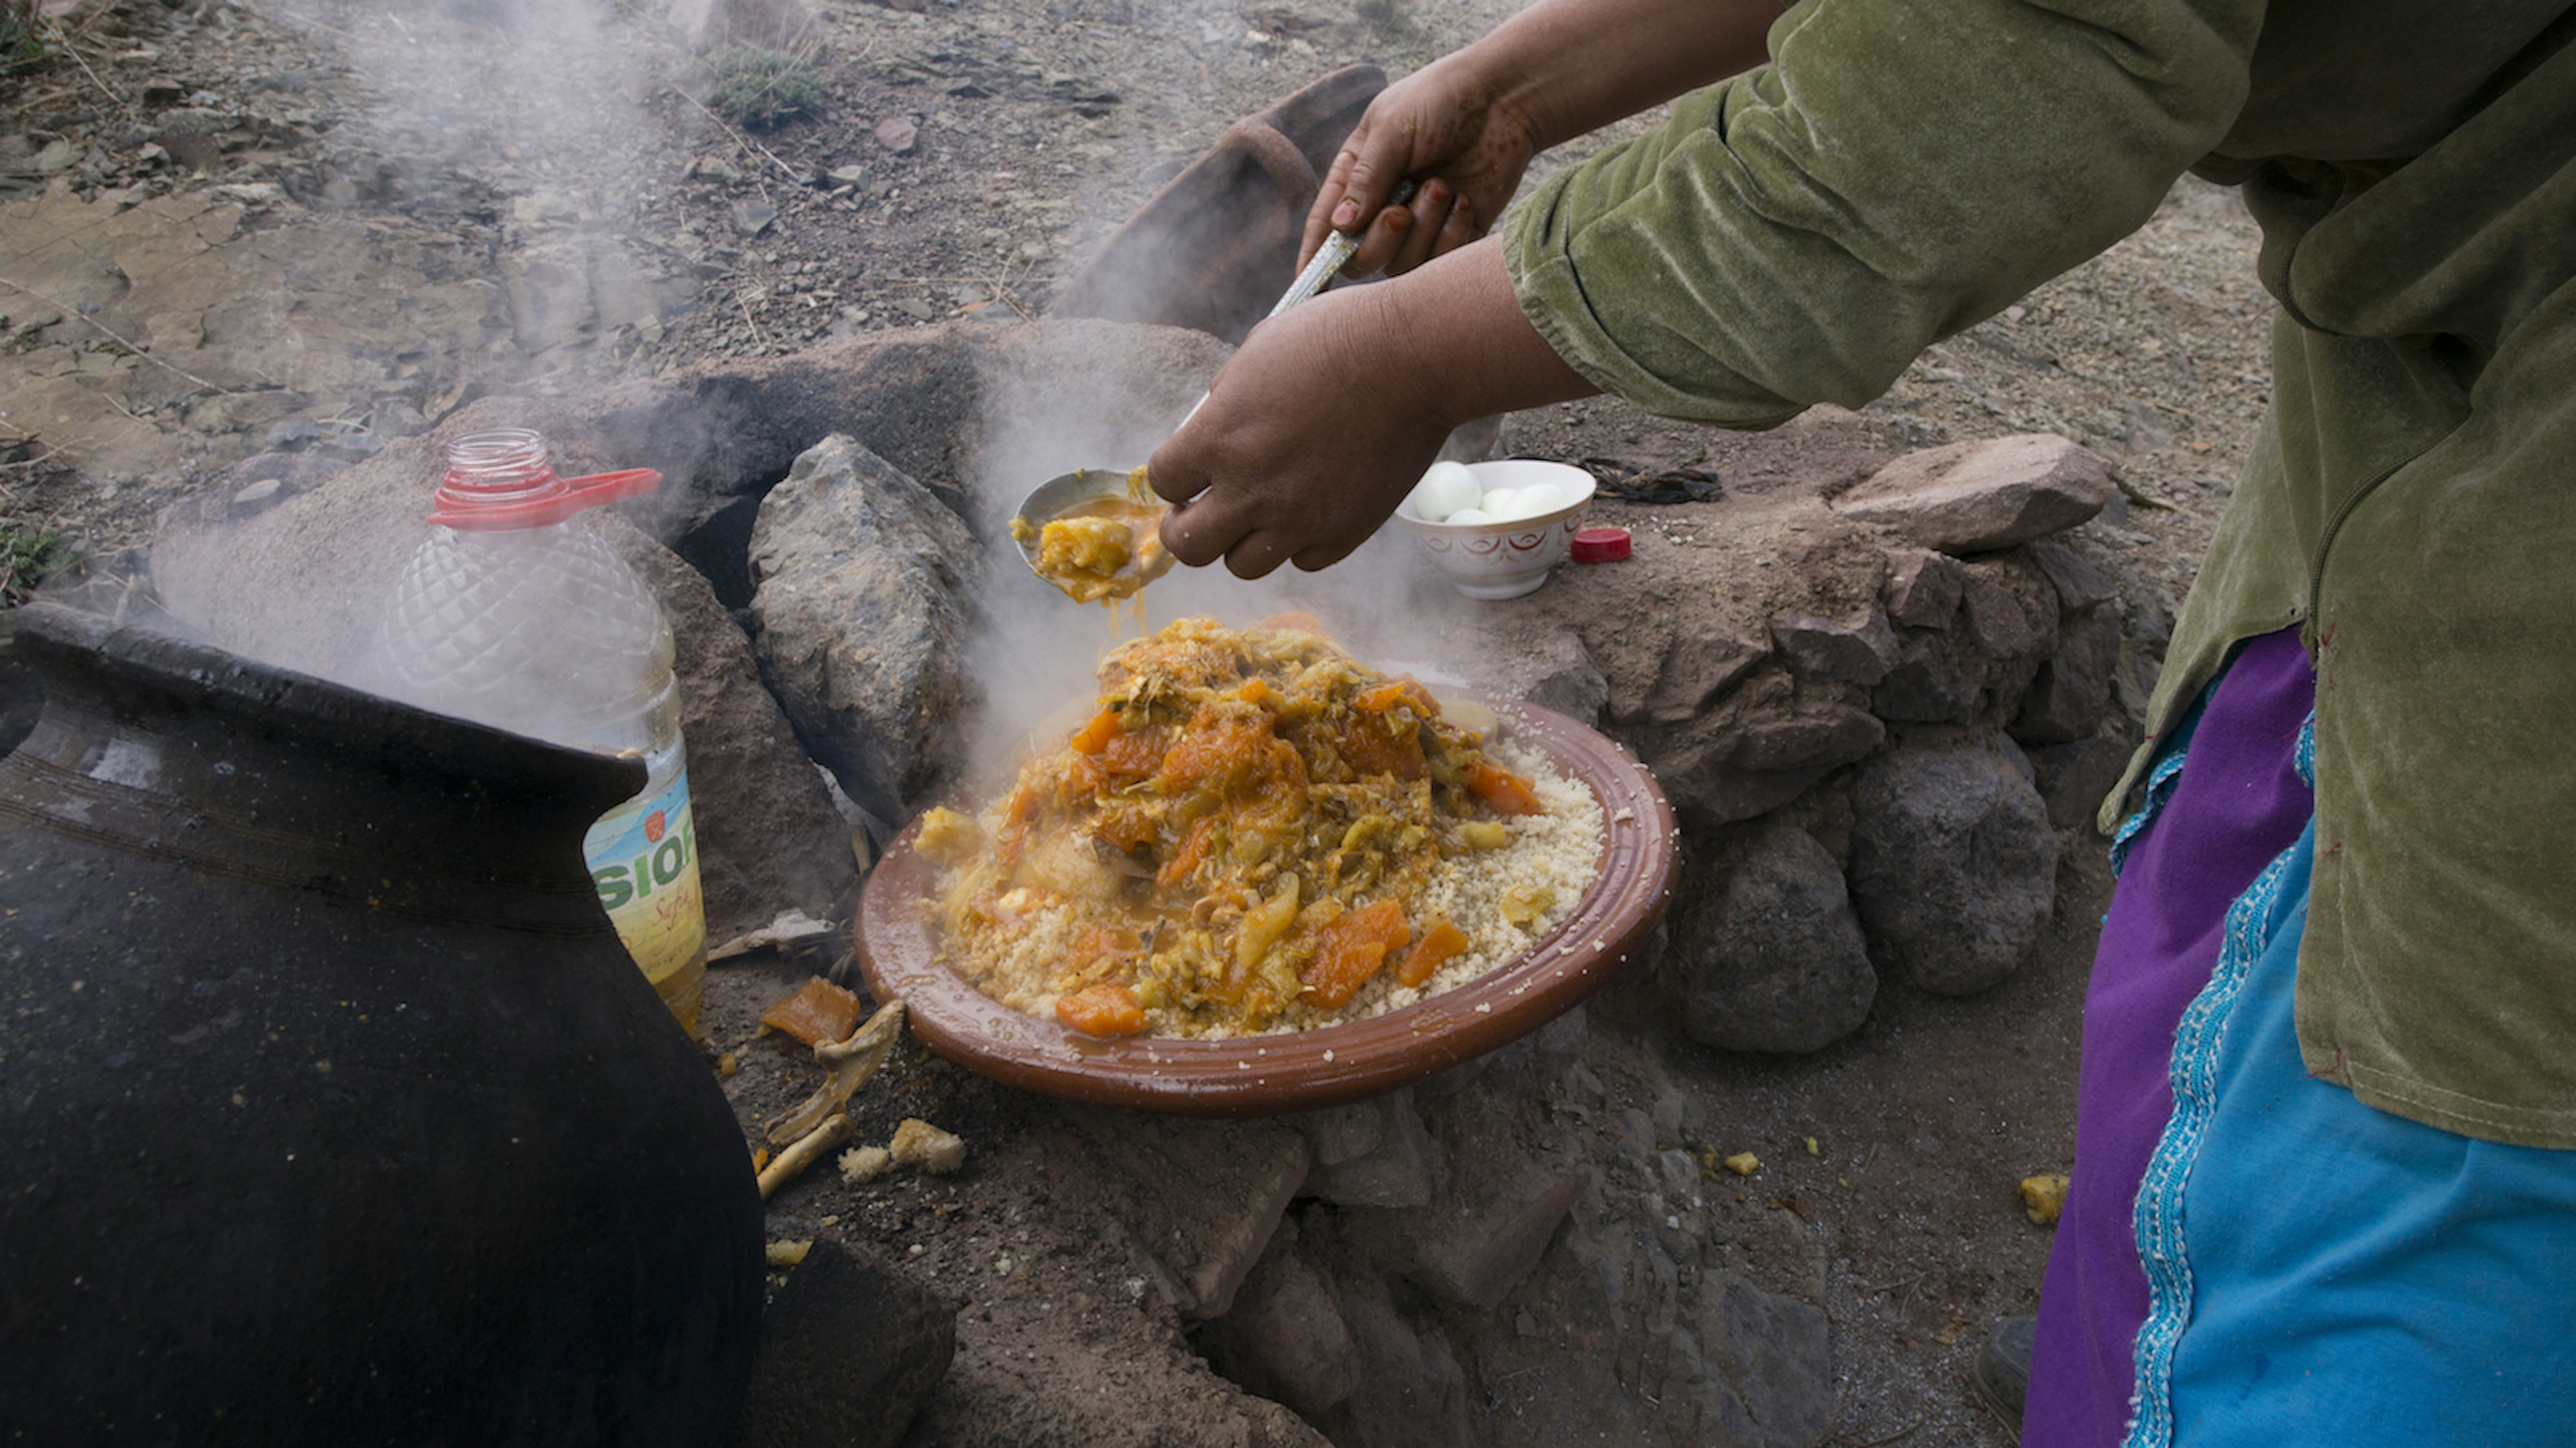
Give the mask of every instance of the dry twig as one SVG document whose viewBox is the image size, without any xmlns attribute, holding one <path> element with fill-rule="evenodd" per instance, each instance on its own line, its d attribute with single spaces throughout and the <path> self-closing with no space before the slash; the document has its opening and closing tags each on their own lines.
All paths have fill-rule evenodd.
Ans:
<svg viewBox="0 0 2576 1448">
<path fill-rule="evenodd" d="M 747 290 L 738 288 L 733 294 L 739 308 L 755 338 L 765 345 L 771 340 L 760 325 L 749 307 Z"/>
<path fill-rule="evenodd" d="M 70 54 L 94 86 L 113 101 L 120 109 L 133 110 L 133 103 L 127 98 L 120 95 L 104 81 L 90 65 L 79 46 L 67 40 L 62 47 L 65 53 Z"/>
<path fill-rule="evenodd" d="M 792 181 L 801 186 L 806 182 L 805 174 L 797 170 L 763 146 L 751 141 L 714 111 L 679 87 L 673 85 L 671 92 L 694 106 L 746 151 L 756 151 L 776 166 Z"/>
</svg>

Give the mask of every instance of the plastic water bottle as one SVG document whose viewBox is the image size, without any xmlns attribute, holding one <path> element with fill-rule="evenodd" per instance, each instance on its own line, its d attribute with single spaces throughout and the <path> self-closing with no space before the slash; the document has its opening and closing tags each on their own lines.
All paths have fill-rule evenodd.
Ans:
<svg viewBox="0 0 2576 1448">
<path fill-rule="evenodd" d="M 451 442 L 427 535 L 404 568 L 360 671 L 368 687 L 405 702 L 555 742 L 639 756 L 650 770 L 645 790 L 599 820 L 585 835 L 585 851 L 600 898 L 629 951 L 682 1025 L 695 1034 L 706 963 L 704 916 L 670 629 L 643 580 L 592 531 L 584 510 L 654 489 L 661 476 L 645 469 L 564 480 L 552 471 L 542 437 L 530 430 L 465 435 Z"/>
</svg>

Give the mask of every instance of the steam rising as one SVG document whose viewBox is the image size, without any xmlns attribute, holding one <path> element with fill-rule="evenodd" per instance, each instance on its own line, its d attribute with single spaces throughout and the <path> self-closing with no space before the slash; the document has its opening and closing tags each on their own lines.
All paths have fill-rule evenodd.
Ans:
<svg viewBox="0 0 2576 1448">
<path fill-rule="evenodd" d="M 1117 432 L 1065 389 L 1017 379 L 986 388 L 984 475 L 972 480 L 980 515 L 971 521 L 987 544 L 982 628 L 969 662 L 989 691 L 984 716 L 973 737 L 973 774 L 987 779 L 1036 742 L 1031 735 L 1078 723 L 1097 695 L 1096 670 L 1106 652 L 1137 629 L 1098 605 L 1080 605 L 1032 574 L 1009 537 L 1009 518 L 1026 491 L 1049 478 L 1081 466 L 1128 468 L 1144 460 L 1168 432 Z M 1428 571 L 1392 523 L 1342 562 L 1315 574 L 1286 565 L 1260 580 L 1241 580 L 1219 565 L 1176 568 L 1142 591 L 1148 631 L 1185 616 L 1209 616 L 1237 628 L 1289 610 L 1312 613 L 1341 644 L 1365 663 L 1441 683 L 1464 682 L 1462 662 L 1491 631 Z M 1183 412 L 1175 412 L 1162 428 L 1177 427 Z"/>
<path fill-rule="evenodd" d="M 479 11 L 471 26 L 489 41 L 460 46 L 454 19 L 386 14 L 357 18 L 345 45 L 382 97 L 381 111 L 350 129 L 383 159 L 396 196 L 480 178 L 503 196 L 501 270 L 520 353 L 543 353 L 550 332 L 606 331 L 626 319 L 612 316 L 616 259 L 634 240 L 636 202 L 673 178 L 642 174 L 652 152 L 632 139 L 654 125 L 642 102 L 673 61 L 669 48 L 603 18 L 602 0 L 529 0 Z M 1111 364 L 1086 378 L 988 377 L 977 476 L 960 480 L 979 514 L 969 520 L 986 548 L 979 627 L 968 661 L 989 699 L 969 733 L 974 774 L 985 778 L 1023 750 L 1042 721 L 1092 706 L 1098 661 L 1126 633 L 1103 608 L 1077 605 L 1031 574 L 1010 541 L 1007 518 L 1034 484 L 1079 466 L 1133 466 L 1177 427 L 1186 404 L 1152 426 L 1116 425 L 1085 396 L 1124 371 Z M 220 647 L 364 686 L 351 667 L 375 634 L 391 581 L 422 537 L 430 476 L 415 494 L 385 489 L 303 532 L 301 544 L 365 562 L 347 596 L 328 596 L 270 573 L 262 599 L 236 593 L 240 565 L 221 529 L 165 539 L 153 568 L 172 613 Z M 1391 527 L 1330 571 L 1310 575 L 1290 567 L 1248 583 L 1218 567 L 1175 570 L 1143 592 L 1147 628 L 1202 614 L 1239 627 L 1287 610 L 1308 611 L 1363 662 L 1438 682 L 1491 681 L 1495 616 L 1455 597 Z M 671 523 L 698 501 L 669 485 L 646 506 Z M 1125 207 L 1096 190 L 1082 199 L 1095 221 Z M 614 464 L 676 468 L 681 457 L 619 456 Z M 565 296 L 596 312 L 569 318 L 546 311 Z M 1156 138 L 1129 132 L 1123 141 L 1141 162 Z M 465 699 L 420 702 L 485 715 Z M 549 288 L 546 268 L 579 284 Z M 713 442 L 720 426 L 709 416 L 701 435 Z M 665 442 L 686 429 L 666 418 Z"/>
</svg>

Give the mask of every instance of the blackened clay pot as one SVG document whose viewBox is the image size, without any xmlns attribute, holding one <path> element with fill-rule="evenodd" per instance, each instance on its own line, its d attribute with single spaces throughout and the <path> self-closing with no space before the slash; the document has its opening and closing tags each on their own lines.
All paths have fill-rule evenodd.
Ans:
<svg viewBox="0 0 2576 1448">
<path fill-rule="evenodd" d="M 11 1444 L 721 1445 L 729 1442 L 752 1366 L 761 1301 L 762 1213 L 742 1136 L 711 1072 L 624 952 L 595 898 L 579 846 L 587 823 L 641 786 L 643 766 L 496 732 L 66 609 L 34 604 L 18 614 L 17 646 L 48 690 L 42 722 L 0 769 L 0 1414 Z"/>
</svg>

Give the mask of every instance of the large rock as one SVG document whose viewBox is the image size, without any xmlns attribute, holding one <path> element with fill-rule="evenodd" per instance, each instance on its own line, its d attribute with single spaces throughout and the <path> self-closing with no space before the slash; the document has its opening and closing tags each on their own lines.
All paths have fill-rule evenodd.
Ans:
<svg viewBox="0 0 2576 1448">
<path fill-rule="evenodd" d="M 2050 823 L 2062 829 L 2093 826 L 2098 809 L 2125 772 L 2134 745 L 2125 720 L 2113 720 L 2095 735 L 2065 743 L 2043 746 L 2030 751 L 2035 786 L 2046 803 Z"/>
<path fill-rule="evenodd" d="M 1986 659 L 1984 690 L 1978 714 L 1979 722 L 2000 723 L 2012 719 L 2041 667 L 2059 646 L 2060 602 L 2052 585 L 2024 551 L 1964 563 L 1963 601 L 1958 623 L 1944 637 L 1972 648 Z"/>
<path fill-rule="evenodd" d="M 1608 697 L 1608 684 L 1576 632 L 1560 629 L 1538 640 L 1521 658 L 1516 675 L 1507 682 L 1504 693 L 1565 714 L 1587 725 L 1597 724 Z"/>
<path fill-rule="evenodd" d="M 1783 614 L 1773 622 L 1773 638 L 1795 668 L 1809 676 L 1844 681 L 1867 687 L 1879 683 L 1898 659 L 1898 642 L 1886 616 L 1873 607 L 1850 617 L 1836 618 L 1797 613 Z"/>
<path fill-rule="evenodd" d="M 1287 1118 L 1306 1135 L 1314 1154 L 1314 1166 L 1301 1190 L 1305 1194 L 1343 1206 L 1415 1207 L 1428 1204 L 1442 1179 L 1439 1145 L 1429 1137 L 1409 1088 L 1354 1105 Z"/>
<path fill-rule="evenodd" d="M 1350 1399 L 1369 1371 L 1348 1325 L 1318 1272 L 1298 1255 L 1284 1233 L 1247 1279 L 1230 1311 L 1204 1328 L 1199 1343 L 1219 1372 L 1250 1391 L 1282 1403 L 1312 1422 Z"/>
<path fill-rule="evenodd" d="M 2058 595 L 2061 609 L 2070 614 L 2093 608 L 2119 596 L 2118 585 L 2099 566 L 2060 539 L 2044 539 L 2029 546 L 2029 555 L 2047 578 Z"/>
<path fill-rule="evenodd" d="M 1968 994 L 1991 987 L 2011 973 L 2031 950 L 2051 912 L 2057 857 L 2056 838 L 2043 804 L 2008 741 L 1972 739 L 1944 745 L 1896 748 L 1863 766 L 1854 782 L 1854 833 L 1848 883 L 1855 908 L 1881 958 L 1923 989 L 1945 994 Z"/>
<path fill-rule="evenodd" d="M 831 1241 L 816 1241 L 770 1302 L 764 1315 L 759 1353 L 737 1445 L 741 1448 L 890 1448 L 901 1442 L 919 1409 L 947 1371 L 954 1353 L 956 1308 L 876 1260 L 859 1257 Z"/>
<path fill-rule="evenodd" d="M 2028 745 L 2068 744 L 2090 736 L 2110 710 L 2121 643 L 2117 623 L 2108 612 L 2097 607 L 2062 620 L 2056 652 L 2039 669 L 2010 728 L 2014 738 Z"/>
<path fill-rule="evenodd" d="M 1656 723 L 1681 723 L 1695 717 L 1746 676 L 1769 655 L 1768 648 L 1717 627 L 1676 635 L 1644 700 L 1644 716 Z"/>
<path fill-rule="evenodd" d="M 1220 1123 L 1157 1117 L 1138 1112 L 1067 1106 L 1065 1115 L 1089 1149 L 1093 1169 L 1106 1183 L 1133 1241 L 1154 1256 L 1183 1297 L 1177 1304 L 1185 1317 L 1212 1318 L 1225 1315 L 1309 1174 L 1313 1155 L 1303 1135 L 1276 1122 Z"/>
<path fill-rule="evenodd" d="M 1963 597 L 1967 636 L 1984 655 L 2003 662 L 2036 657 L 2042 650 L 2043 634 L 2006 584 L 1982 571 L 1967 578 Z"/>
<path fill-rule="evenodd" d="M 880 819 L 901 820 L 945 783 L 962 756 L 961 731 L 980 694 L 965 665 L 981 558 L 974 535 L 930 491 L 846 435 L 833 435 L 807 450 L 762 503 L 751 541 L 757 645 L 764 675 L 802 738 L 857 803 Z"/>
<path fill-rule="evenodd" d="M 45 700 L 44 691 L 33 670 L 17 658 L 14 648 L 14 611 L 0 611 L 0 755 L 15 749 L 34 728 L 42 712 Z"/>
<path fill-rule="evenodd" d="M 1866 757 L 1886 739 L 1885 725 L 1865 709 L 1830 701 L 1800 701 L 1765 690 L 1763 700 L 1715 710 L 1651 743 L 1641 752 L 1688 826 L 1701 830 L 1759 816 L 1788 803 L 1832 770 Z"/>
<path fill-rule="evenodd" d="M 847 827 L 778 704 L 763 685 L 750 643 L 722 606 L 702 574 L 618 519 L 603 519 L 598 525 L 605 540 L 645 579 L 672 628 L 678 678 L 709 944 L 717 944 L 768 924 L 786 909 L 828 919 L 858 874 Z"/>
<path fill-rule="evenodd" d="M 1947 628 L 1959 607 L 1964 576 L 1958 564 L 1947 555 L 1923 549 L 1891 549 L 1883 594 L 1886 610 L 1893 622 L 1910 627 Z"/>
<path fill-rule="evenodd" d="M 1915 545 L 1958 555 L 1999 550 L 2078 525 L 2098 514 L 2116 492 L 2105 459 L 2056 434 L 2028 434 L 1930 449 L 1902 457 L 1836 499 L 1832 505 L 1847 517 L 1888 527 Z"/>
<path fill-rule="evenodd" d="M 1445 1302 L 1489 1312 L 1534 1268 L 1567 1212 L 1597 1178 L 1589 1167 L 1542 1169 L 1534 1167 L 1479 1204 L 1466 1202 L 1404 1212 L 1394 1224 L 1407 1274 Z"/>
<path fill-rule="evenodd" d="M 1421 1330 L 1404 1318 L 1385 1280 L 1365 1274 L 1336 1282 L 1338 1307 L 1366 1371 L 1348 1399 L 1322 1418 L 1318 1425 L 1341 1448 L 1467 1448 L 1475 1442 L 1466 1377 L 1444 1335 L 1435 1328 Z"/>
<path fill-rule="evenodd" d="M 1872 712 L 1891 722 L 1967 724 L 1976 718 L 1992 670 L 1988 660 L 1959 632 L 1925 630 L 1913 630 L 1901 646 L 1898 661 L 1871 693 Z"/>
<path fill-rule="evenodd" d="M 1814 1052 L 1855 1030 L 1867 1019 L 1878 979 L 1846 891 L 1841 865 L 1825 848 L 1797 826 L 1781 822 L 1762 830 L 1726 875 L 1722 891 L 1678 927 L 1674 955 L 1681 966 L 1686 1028 L 1693 1039 L 1722 1049 L 1786 1053 Z"/>
<path fill-rule="evenodd" d="M 1821 1307 L 1760 1289 L 1728 1273 L 1702 1283 L 1697 1317 L 1710 1362 L 1732 1389 L 1743 1416 L 1721 1415 L 1741 1448 L 1801 1448 L 1819 1442 L 1832 1425 L 1836 1401 L 1829 1322 Z"/>
</svg>

